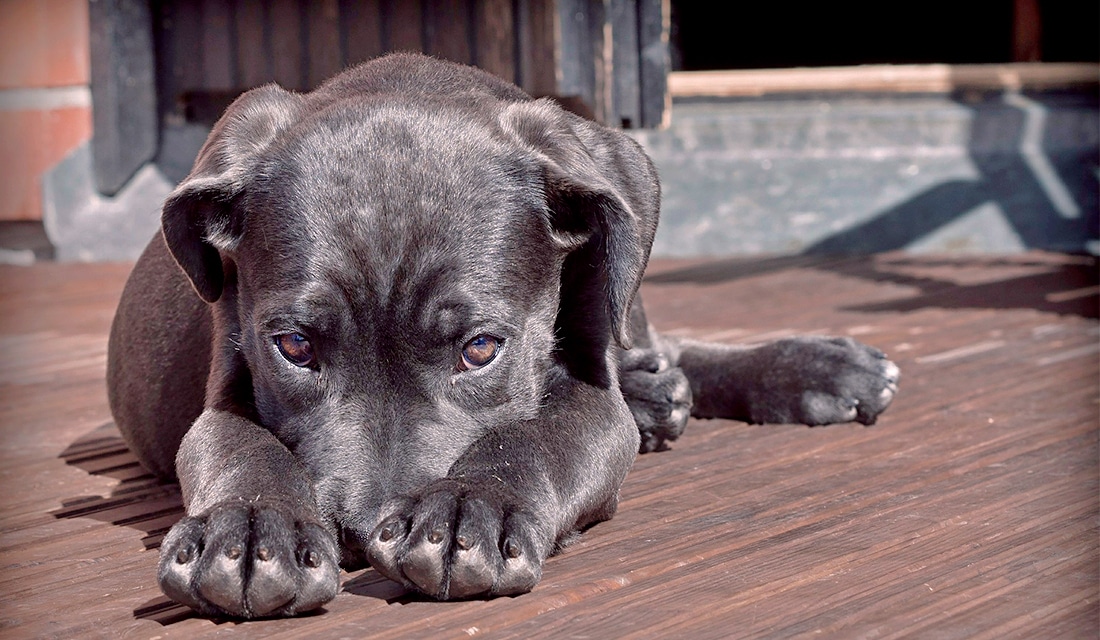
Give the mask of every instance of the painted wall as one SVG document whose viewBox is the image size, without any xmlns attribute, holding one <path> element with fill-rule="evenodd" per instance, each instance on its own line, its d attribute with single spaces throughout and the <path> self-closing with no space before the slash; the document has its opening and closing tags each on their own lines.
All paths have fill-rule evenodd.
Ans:
<svg viewBox="0 0 1100 640">
<path fill-rule="evenodd" d="M 0 221 L 23 220 L 41 220 L 42 214 L 41 176 L 90 137 L 92 126 L 89 81 L 89 33 L 87 0 L 0 0 Z"/>
</svg>

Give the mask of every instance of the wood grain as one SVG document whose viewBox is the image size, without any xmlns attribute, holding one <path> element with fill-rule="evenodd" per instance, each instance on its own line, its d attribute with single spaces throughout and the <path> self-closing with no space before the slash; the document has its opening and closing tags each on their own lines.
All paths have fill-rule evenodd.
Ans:
<svg viewBox="0 0 1100 640">
<path fill-rule="evenodd" d="M 1100 579 L 1098 407 L 1100 362 L 1096 261 L 1091 258 L 1034 253 L 1005 258 L 917 258 L 895 254 L 864 258 L 789 258 L 713 261 L 656 261 L 642 290 L 653 322 L 680 335 L 746 343 L 801 332 L 851 335 L 887 350 L 903 369 L 900 396 L 876 426 L 752 426 L 726 421 L 694 421 L 670 451 L 640 456 L 623 489 L 619 513 L 547 563 L 541 585 L 522 597 L 450 603 L 430 602 L 367 570 L 344 576 L 342 592 L 321 614 L 296 619 L 238 623 L 200 619 L 163 598 L 155 585 L 156 545 L 181 512 L 177 487 L 157 483 L 137 465 L 110 422 L 103 385 L 107 331 L 128 265 L 41 265 L 28 268 L 0 267 L 0 348 L 6 357 L 0 378 L 0 631 L 2 637 L 443 637 L 563 638 L 898 637 L 972 638 L 1097 637 Z"/>
</svg>

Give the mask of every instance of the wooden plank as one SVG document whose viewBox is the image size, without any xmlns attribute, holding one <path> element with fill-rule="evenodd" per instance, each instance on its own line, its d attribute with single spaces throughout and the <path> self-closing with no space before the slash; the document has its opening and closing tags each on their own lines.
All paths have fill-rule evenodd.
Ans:
<svg viewBox="0 0 1100 640">
<path fill-rule="evenodd" d="M 199 89 L 203 86 L 204 67 L 203 36 L 201 5 L 199 0 L 180 0 L 166 3 L 160 8 L 159 43 L 157 66 L 159 99 L 161 110 L 183 117 L 184 102 L 182 97 L 185 93 Z"/>
<path fill-rule="evenodd" d="M 342 66 L 342 56 L 340 48 L 339 0 L 320 0 L 310 4 L 306 14 L 308 29 L 307 33 L 308 65 L 307 87 L 312 89 L 339 72 Z"/>
<path fill-rule="evenodd" d="M 804 68 L 784 69 L 674 72 L 669 75 L 669 89 L 673 97 L 732 97 L 797 92 L 843 92 L 847 91 L 948 93 L 964 89 L 987 90 L 1029 89 L 1042 90 L 1069 88 L 1096 87 L 1100 81 L 1100 65 L 1093 63 L 1015 63 L 980 65 L 870 65 L 855 67 Z"/>
<path fill-rule="evenodd" d="M 609 21 L 611 25 L 613 46 L 612 53 L 612 92 L 613 116 L 608 123 L 624 128 L 642 127 L 641 106 L 641 84 L 638 0 L 611 0 Z"/>
<path fill-rule="evenodd" d="M 303 7 L 298 0 L 271 0 L 269 7 L 269 19 L 271 23 L 272 60 L 274 80 L 285 88 L 293 90 L 303 90 L 307 88 L 307 58 L 303 45 L 304 36 Z"/>
<path fill-rule="evenodd" d="M 156 92 L 153 10 L 145 0 L 116 0 L 112 2 L 90 3 L 88 10 L 91 77 L 92 117 L 95 134 L 91 141 L 95 187 L 102 195 L 113 196 L 124 187 L 138 170 L 155 156 L 157 151 L 159 117 Z"/>
<path fill-rule="evenodd" d="M 209 91 L 231 91 L 239 88 L 235 75 L 236 65 L 235 58 L 233 5 L 220 0 L 202 0 L 202 17 L 203 21 L 201 39 L 203 50 L 203 78 L 202 89 Z"/>
<path fill-rule="evenodd" d="M 269 37 L 267 6 L 262 0 L 237 0 L 235 4 L 236 52 L 236 76 L 239 80 L 242 89 L 252 88 L 274 79 L 273 59 Z"/>
<path fill-rule="evenodd" d="M 638 0 L 640 74 L 640 95 L 641 127 L 650 128 L 667 126 L 671 116 L 671 96 L 669 92 L 669 74 L 671 70 L 669 47 L 670 15 L 670 0 Z"/>
<path fill-rule="evenodd" d="M 431 55 L 468 65 L 473 61 L 471 45 L 471 28 L 472 0 L 436 0 L 429 4 L 429 10 L 424 13 L 424 29 L 425 51 Z"/>
<path fill-rule="evenodd" d="M 340 22 L 345 54 L 345 66 L 351 66 L 383 54 L 381 0 L 340 0 Z"/>
<path fill-rule="evenodd" d="M 614 113 L 613 96 L 614 92 L 613 55 L 614 43 L 611 18 L 608 11 L 608 3 L 603 0 L 589 2 L 590 19 L 588 36 L 592 53 L 593 95 L 591 107 L 597 121 L 610 126 L 618 126 Z"/>
<path fill-rule="evenodd" d="M 244 623 L 204 620 L 166 601 L 155 584 L 156 544 L 180 511 L 177 488 L 156 484 L 124 448 L 107 412 L 103 383 L 106 336 L 128 265 L 39 265 L 28 268 L 0 267 L 0 295 L 10 312 L 0 317 L 0 350 L 20 366 L 0 370 L 0 564 L 5 633 L 14 637 L 206 637 L 231 633 L 243 637 L 645 637 L 810 636 L 833 637 L 1097 637 L 1096 590 L 1100 580 L 1100 426 L 1096 423 L 1100 373 L 1100 292 L 1095 258 L 1033 253 L 976 258 L 904 256 L 652 261 L 642 290 L 651 321 L 685 335 L 743 342 L 810 331 L 853 336 L 886 349 L 902 368 L 900 396 L 876 426 L 752 426 L 721 420 L 693 421 L 671 450 L 639 457 L 622 490 L 619 513 L 549 560 L 537 589 L 520 597 L 438 604 L 415 596 L 370 570 L 344 575 L 341 593 L 318 616 Z"/>
<path fill-rule="evenodd" d="M 554 3 L 556 8 L 556 37 L 558 77 L 557 95 L 580 100 L 594 110 L 596 95 L 594 49 L 596 45 L 591 38 L 594 33 L 594 25 L 597 21 L 597 16 L 592 15 L 594 3 L 587 0 L 558 0 Z"/>
<path fill-rule="evenodd" d="M 476 45 L 475 65 L 510 82 L 520 83 L 520 79 L 517 75 L 516 54 L 517 35 L 516 30 L 516 17 L 514 13 L 512 0 L 475 0 L 474 41 Z"/>
<path fill-rule="evenodd" d="M 388 0 L 384 10 L 386 18 L 387 49 L 393 51 L 425 51 L 424 36 L 423 9 L 421 0 Z"/>
<path fill-rule="evenodd" d="M 517 21 L 517 38 L 519 45 L 519 86 L 532 95 L 539 97 L 557 94 L 559 80 L 559 61 L 560 51 L 556 43 L 557 17 L 553 0 L 533 0 L 519 3 Z"/>
</svg>

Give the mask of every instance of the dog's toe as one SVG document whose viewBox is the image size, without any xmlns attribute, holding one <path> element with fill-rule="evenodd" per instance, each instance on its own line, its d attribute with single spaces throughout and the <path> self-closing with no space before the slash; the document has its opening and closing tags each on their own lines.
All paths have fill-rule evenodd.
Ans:
<svg viewBox="0 0 1100 640">
<path fill-rule="evenodd" d="M 675 440 L 681 435 L 689 417 L 693 400 L 690 384 L 680 367 L 668 367 L 665 356 L 652 352 L 648 355 L 644 352 L 629 360 L 624 357 L 620 385 L 625 400 L 641 433 L 640 453 L 667 449 L 667 442 Z M 653 363 L 665 363 L 654 368 Z"/>
<path fill-rule="evenodd" d="M 313 523 L 296 521 L 291 515 L 272 509 L 233 505 L 216 508 L 203 517 L 186 517 L 171 529 L 162 546 L 158 576 L 162 589 L 169 597 L 206 615 L 252 618 L 274 615 L 290 615 L 314 609 L 335 597 L 340 582 L 335 543 L 327 531 Z"/>
<path fill-rule="evenodd" d="M 540 580 L 544 553 L 537 545 L 537 526 L 522 513 L 517 513 L 510 516 L 506 525 L 506 531 L 500 546 L 500 551 L 504 560 L 504 567 L 491 592 L 495 595 L 514 595 L 530 591 Z"/>
<path fill-rule="evenodd" d="M 900 370 L 883 352 L 848 338 L 799 337 L 779 340 L 759 348 L 757 357 L 763 371 L 767 371 L 766 391 L 750 404 L 750 421 L 757 423 L 795 422 L 811 425 L 821 425 L 854 421 L 869 425 L 891 404 L 898 390 Z"/>
<path fill-rule="evenodd" d="M 541 576 L 541 564 L 546 554 L 536 542 L 541 536 L 523 511 L 502 502 L 500 488 L 444 482 L 418 500 L 400 498 L 390 502 L 386 510 L 391 513 L 380 522 L 371 537 L 366 552 L 371 565 L 382 574 L 408 587 L 439 599 L 449 599 L 522 593 L 531 589 Z"/>
<path fill-rule="evenodd" d="M 503 569 L 503 559 L 498 546 L 502 536 L 502 518 L 495 508 L 484 500 L 470 499 L 463 504 L 462 518 L 455 533 L 454 546 L 450 570 L 448 595 L 452 598 L 466 598 L 489 592 Z"/>
</svg>

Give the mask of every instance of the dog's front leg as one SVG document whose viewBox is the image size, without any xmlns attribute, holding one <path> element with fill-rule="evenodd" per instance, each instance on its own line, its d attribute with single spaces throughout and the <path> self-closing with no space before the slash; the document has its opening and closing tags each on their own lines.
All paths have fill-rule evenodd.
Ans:
<svg viewBox="0 0 1100 640">
<path fill-rule="evenodd" d="M 370 564 L 389 578 L 439 599 L 518 594 L 528 591 L 540 580 L 543 562 L 567 536 L 583 527 L 611 516 L 617 505 L 618 491 L 638 448 L 638 432 L 620 394 L 571 381 L 553 389 L 539 418 L 512 424 L 488 433 L 461 456 L 447 475 L 417 494 L 394 498 L 383 505 L 382 518 L 366 543 Z"/>
<path fill-rule="evenodd" d="M 177 470 L 188 514 L 171 529 L 162 544 L 158 577 L 162 588 L 169 597 L 208 615 L 227 615 L 247 618 L 293 614 L 314 609 L 335 597 L 339 584 L 338 556 L 334 536 L 320 524 L 311 485 L 304 468 L 270 432 L 239 416 L 208 408 L 196 421 L 183 440 L 177 458 Z"/>
</svg>

